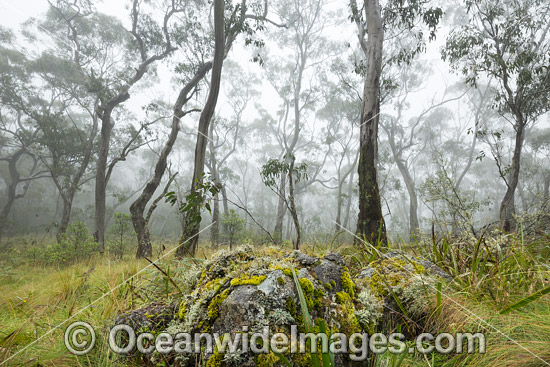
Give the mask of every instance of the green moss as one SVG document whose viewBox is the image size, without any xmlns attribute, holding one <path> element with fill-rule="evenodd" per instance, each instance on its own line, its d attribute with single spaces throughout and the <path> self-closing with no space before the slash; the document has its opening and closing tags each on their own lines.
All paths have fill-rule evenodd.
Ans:
<svg viewBox="0 0 550 367">
<path fill-rule="evenodd" d="M 331 280 L 330 283 L 330 284 L 333 288 L 336 287 L 336 283 L 335 280 Z"/>
<path fill-rule="evenodd" d="M 410 274 L 411 270 L 418 274 L 425 274 L 425 269 L 422 265 L 412 261 L 408 261 L 398 258 L 392 258 L 388 259 L 383 259 L 370 264 L 376 271 L 370 278 L 367 284 L 372 294 L 379 297 L 388 295 L 390 292 L 387 286 L 394 287 L 400 285 L 406 284 L 411 278 Z"/>
<path fill-rule="evenodd" d="M 278 276 L 277 281 L 279 285 L 284 285 L 286 282 L 284 278 L 283 277 L 279 277 Z"/>
<path fill-rule="evenodd" d="M 361 332 L 361 328 L 359 323 L 355 314 L 355 309 L 354 304 L 352 299 L 348 293 L 343 291 L 335 294 L 335 301 L 339 304 L 337 314 L 337 320 L 340 325 L 340 329 L 339 331 L 349 336 L 357 332 Z"/>
<path fill-rule="evenodd" d="M 329 283 L 327 282 L 323 284 L 324 287 L 327 291 L 331 291 L 332 289 L 332 285 Z"/>
<path fill-rule="evenodd" d="M 342 271 L 341 280 L 343 290 L 349 294 L 351 298 L 355 298 L 355 286 L 352 280 L 348 270 L 345 266 L 343 273 Z"/>
<path fill-rule="evenodd" d="M 296 319 L 297 313 L 297 308 L 296 304 L 292 298 L 290 297 L 286 299 L 286 308 L 289 313 Z"/>
<path fill-rule="evenodd" d="M 280 361 L 279 357 L 278 357 L 272 352 L 270 352 L 266 354 L 257 354 L 255 357 L 255 365 L 258 367 L 271 367 L 277 365 Z"/>
<path fill-rule="evenodd" d="M 213 354 L 208 360 L 206 364 L 206 367 L 220 367 L 222 366 L 223 358 L 223 354 L 219 353 L 216 348 Z"/>
<path fill-rule="evenodd" d="M 271 269 L 276 270 L 281 270 L 285 276 L 292 277 L 292 269 L 289 267 L 284 267 L 280 265 L 276 265 L 274 266 L 270 266 Z M 298 272 L 295 268 L 295 274 L 298 275 Z"/>
<path fill-rule="evenodd" d="M 314 295 L 315 299 L 317 299 L 321 298 L 325 296 L 325 291 L 324 293 L 323 289 L 317 288 L 319 289 L 314 289 Z"/>
<path fill-rule="evenodd" d="M 338 304 L 345 305 L 345 306 L 352 305 L 352 300 L 349 294 L 345 292 L 337 292 L 335 295 L 335 300 Z"/>
<path fill-rule="evenodd" d="M 303 330 L 303 316 L 298 311 L 297 305 L 291 297 L 290 297 L 285 300 L 286 305 L 286 310 L 289 312 L 296 322 L 298 326 L 299 330 Z"/>
<path fill-rule="evenodd" d="M 210 303 L 208 307 L 208 317 L 212 320 L 216 319 L 219 315 L 219 307 L 223 301 L 227 298 L 230 292 L 230 289 L 226 289 L 226 290 L 219 294 L 214 297 Z"/>
<path fill-rule="evenodd" d="M 186 301 L 184 300 L 183 299 L 179 306 L 178 317 L 180 319 L 184 320 L 186 315 L 187 311 Z"/>
<path fill-rule="evenodd" d="M 306 278 L 300 278 L 299 281 L 300 284 L 302 289 L 306 295 L 310 295 L 313 293 L 314 289 L 313 283 L 308 279 Z"/>
<path fill-rule="evenodd" d="M 250 276 L 245 274 L 240 278 L 236 278 L 231 280 L 230 284 L 231 286 L 252 285 L 258 285 L 262 283 L 266 278 L 266 276 L 265 275 L 257 276 Z"/>
</svg>

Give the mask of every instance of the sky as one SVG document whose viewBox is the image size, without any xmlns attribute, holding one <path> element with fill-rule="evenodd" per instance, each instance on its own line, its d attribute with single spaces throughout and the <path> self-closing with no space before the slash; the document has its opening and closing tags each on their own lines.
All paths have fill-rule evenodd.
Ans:
<svg viewBox="0 0 550 367">
<path fill-rule="evenodd" d="M 446 65 L 440 60 L 439 49 L 444 42 L 444 37 L 438 37 L 435 42 L 428 44 L 428 51 L 420 57 L 432 64 L 433 72 L 425 83 L 429 86 L 429 90 L 423 90 L 410 96 L 411 108 L 408 112 L 411 116 L 420 113 L 432 97 L 444 89 L 445 85 L 456 81 L 456 77 L 450 74 Z M 48 9 L 48 0 L 24 0 L 20 1 L 8 0 L 0 0 L 0 24 L 7 28 L 16 29 L 26 20 L 30 17 L 38 17 Z M 138 111 L 142 105 L 146 104 L 155 96 L 162 96 L 170 102 L 174 101 L 177 96 L 177 92 L 170 80 L 170 70 L 164 66 L 159 66 L 159 82 L 154 90 L 140 91 L 141 96 L 134 95 L 127 105 L 133 110 Z M 126 0 L 112 0 L 110 1 L 103 1 L 97 4 L 98 11 L 115 16 L 122 20 L 127 26 L 129 22 L 125 8 Z M 248 62 L 251 56 L 240 44 L 236 44 L 230 57 L 254 72 L 261 72 L 258 66 Z M 277 99 L 276 92 L 265 82 L 262 88 L 263 95 L 260 104 L 270 112 L 275 112 L 276 106 L 270 102 Z M 333 37 L 336 32 L 342 33 L 342 26 L 353 33 L 354 29 L 347 24 L 343 25 L 336 22 L 326 26 L 325 33 Z M 342 42 L 354 44 L 357 39 L 354 33 L 339 35 Z M 342 5 L 335 1 L 329 1 L 327 6 L 328 10 L 335 10 Z M 227 109 L 222 95 L 220 99 L 219 110 Z M 17 46 L 21 47 L 23 40 L 19 39 Z M 346 11 L 345 7 L 339 11 Z"/>
</svg>

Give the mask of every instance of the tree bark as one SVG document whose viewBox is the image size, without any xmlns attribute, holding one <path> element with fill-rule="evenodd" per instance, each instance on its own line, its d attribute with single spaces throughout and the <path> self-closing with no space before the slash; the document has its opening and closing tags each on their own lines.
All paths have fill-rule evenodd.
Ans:
<svg viewBox="0 0 550 367">
<path fill-rule="evenodd" d="M 70 219 L 74 197 L 74 192 L 70 192 L 66 194 L 62 194 L 63 208 L 62 217 L 60 222 L 58 228 L 56 235 L 56 239 L 59 243 L 63 236 L 66 231 L 70 222 Z"/>
<path fill-rule="evenodd" d="M 294 158 L 289 158 L 291 159 L 289 169 L 289 175 L 288 173 L 289 181 L 289 207 L 294 224 L 296 232 L 296 239 L 294 243 L 294 249 L 299 251 L 299 247 L 301 238 L 301 231 L 295 203 L 294 194 L 294 181 L 293 177 L 294 163 Z"/>
<path fill-rule="evenodd" d="M 145 208 L 160 184 L 167 167 L 168 158 L 176 141 L 180 128 L 180 119 L 186 114 L 183 109 L 185 105 L 191 97 L 192 92 L 212 67 L 212 63 L 208 62 L 200 67 L 192 78 L 181 90 L 175 104 L 170 133 L 157 162 L 155 166 L 154 175 L 147 184 L 138 198 L 130 205 L 130 210 L 133 225 L 138 241 L 138 246 L 136 256 L 137 258 L 148 257 L 152 255 L 152 247 L 150 239 L 148 226 L 145 221 L 144 214 Z"/>
<path fill-rule="evenodd" d="M 107 182 L 106 178 L 107 166 L 107 162 L 109 154 L 110 143 L 113 124 L 111 120 L 112 108 L 108 107 L 102 112 L 101 120 L 100 141 L 97 163 L 96 162 L 96 167 L 95 204 L 95 226 L 94 237 L 99 246 L 99 252 L 104 253 L 105 220 L 106 198 L 106 188 Z"/>
<path fill-rule="evenodd" d="M 364 235 L 367 240 L 375 244 L 381 243 L 387 245 L 386 229 L 381 207 L 381 203 L 377 178 L 377 160 L 378 156 L 377 145 L 380 102 L 380 84 L 383 43 L 384 37 L 381 12 L 378 0 L 365 0 L 365 6 L 368 36 L 365 49 L 367 60 L 367 73 L 366 73 L 361 112 L 360 143 L 360 155 L 358 168 L 359 184 L 359 211 L 356 235 L 360 238 Z M 360 241 L 356 238 L 356 243 Z"/>
<path fill-rule="evenodd" d="M 501 228 L 505 231 L 513 231 L 515 228 L 514 218 L 515 210 L 514 198 L 519 179 L 521 153 L 523 144 L 525 129 L 525 123 L 523 117 L 520 113 L 515 113 L 516 123 L 516 132 L 514 150 L 512 158 L 512 163 L 510 169 L 509 179 L 507 183 L 507 189 L 500 206 L 500 222 Z"/>
<path fill-rule="evenodd" d="M 546 203 L 550 197 L 550 175 L 547 175 L 544 180 L 543 199 Z"/>
<path fill-rule="evenodd" d="M 215 46 L 210 88 L 206 103 L 199 119 L 199 131 L 197 135 L 197 139 L 195 151 L 194 171 L 191 189 L 191 194 L 197 194 L 198 183 L 202 178 L 204 171 L 204 165 L 207 141 L 208 128 L 215 110 L 220 89 L 222 67 L 225 56 L 225 39 L 224 0 L 214 0 L 214 22 Z M 200 207 L 194 206 L 185 215 L 185 228 L 180 242 L 186 241 L 186 243 L 181 245 L 177 251 L 177 256 L 182 257 L 187 253 L 194 256 L 197 248 L 200 225 L 200 220 L 196 221 L 195 217 L 200 217 Z"/>
<path fill-rule="evenodd" d="M 214 201 L 212 209 L 211 241 L 213 245 L 218 245 L 219 241 L 219 227 L 220 229 L 219 220 L 220 222 L 219 215 L 220 208 L 219 201 L 219 194 L 217 191 L 213 199 Z M 221 185 L 221 180 L 219 179 L 217 165 L 216 153 L 216 149 L 214 145 L 213 128 L 214 124 L 210 124 L 209 131 L 209 135 L 210 139 L 209 143 L 210 163 L 209 167 L 215 183 L 217 185 Z"/>
<path fill-rule="evenodd" d="M 354 178 L 355 170 L 353 170 L 350 175 L 350 180 L 348 186 L 348 197 L 346 207 L 346 214 L 344 219 L 343 226 L 345 229 L 349 228 L 349 221 L 351 214 L 351 205 L 353 193 L 354 182 Z"/>
<path fill-rule="evenodd" d="M 287 209 L 283 197 L 279 196 L 278 200 L 277 211 L 276 222 L 273 234 L 274 239 L 278 242 L 281 242 L 283 238 L 283 223 L 285 214 Z M 284 176 L 285 175 L 281 175 L 280 188 L 280 192 L 284 194 L 286 190 L 286 180 Z"/>
</svg>

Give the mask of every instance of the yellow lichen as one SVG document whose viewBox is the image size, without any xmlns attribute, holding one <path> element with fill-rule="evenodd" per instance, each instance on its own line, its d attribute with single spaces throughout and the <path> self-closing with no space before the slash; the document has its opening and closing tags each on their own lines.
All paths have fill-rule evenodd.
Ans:
<svg viewBox="0 0 550 367">
<path fill-rule="evenodd" d="M 240 278 L 236 278 L 231 280 L 230 284 L 233 288 L 233 286 L 248 285 L 258 285 L 262 283 L 266 278 L 266 276 L 265 275 L 257 276 L 250 276 L 245 274 Z"/>
<path fill-rule="evenodd" d="M 337 292 L 335 295 L 335 301 L 339 304 L 349 306 L 347 305 L 352 305 L 352 301 L 350 296 L 348 293 L 344 292 Z"/>
<path fill-rule="evenodd" d="M 212 320 L 218 317 L 219 315 L 219 307 L 224 300 L 228 297 L 230 290 L 231 289 L 226 289 L 226 290 L 219 294 L 214 297 L 210 303 L 208 307 L 208 317 Z"/>
<path fill-rule="evenodd" d="M 355 298 L 355 286 L 352 280 L 348 270 L 345 266 L 343 273 L 342 271 L 341 280 L 343 290 L 349 294 L 351 298 Z"/>
<path fill-rule="evenodd" d="M 187 310 L 186 301 L 184 300 L 183 299 L 179 306 L 178 317 L 180 319 L 185 319 L 185 317 Z"/>
<path fill-rule="evenodd" d="M 223 358 L 223 354 L 219 353 L 216 348 L 214 352 L 212 355 L 208 360 L 206 364 L 206 367 L 220 367 L 222 366 Z"/>
<path fill-rule="evenodd" d="M 270 352 L 266 354 L 260 354 L 256 355 L 255 365 L 258 367 L 271 367 L 277 365 L 277 363 L 281 361 L 280 360 L 273 352 Z"/>
</svg>

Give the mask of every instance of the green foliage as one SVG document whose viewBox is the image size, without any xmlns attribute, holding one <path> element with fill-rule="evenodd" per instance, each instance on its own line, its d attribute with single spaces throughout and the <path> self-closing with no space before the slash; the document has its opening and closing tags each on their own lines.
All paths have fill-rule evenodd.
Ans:
<svg viewBox="0 0 550 367">
<path fill-rule="evenodd" d="M 68 265 L 88 259 L 90 256 L 98 250 L 98 245 L 93 238 L 85 224 L 82 222 L 78 221 L 69 225 L 68 229 L 62 236 L 59 242 L 46 247 L 43 254 L 44 263 L 51 265 Z"/>
<path fill-rule="evenodd" d="M 490 203 L 486 200 L 481 200 L 477 199 L 473 190 L 461 190 L 455 186 L 454 180 L 450 177 L 443 163 L 441 167 L 433 176 L 427 178 L 421 189 L 423 192 L 427 203 L 431 203 L 434 207 L 437 204 L 442 204 L 439 210 L 438 224 L 445 225 L 448 219 L 453 226 L 453 229 L 459 228 L 463 230 L 476 232 L 473 226 L 474 215 Z"/>
<path fill-rule="evenodd" d="M 215 183 L 203 173 L 201 177 L 195 180 L 192 191 L 185 197 L 185 201 L 179 203 L 178 211 L 186 215 L 187 224 L 193 224 L 200 223 L 201 219 L 201 213 L 205 208 L 210 214 L 211 210 L 210 202 L 221 189 L 221 187 Z M 171 204 L 173 206 L 178 204 L 178 198 L 176 193 L 172 191 L 165 194 L 166 202 Z"/>
<path fill-rule="evenodd" d="M 133 243 L 135 234 L 132 228 L 131 219 L 130 215 L 122 213 L 115 213 L 114 218 L 114 223 L 108 231 L 108 248 L 113 255 L 122 260 L 124 254 L 128 251 Z"/>
<path fill-rule="evenodd" d="M 536 292 L 529 296 L 510 306 L 501 311 L 500 314 L 506 314 L 515 310 L 517 310 L 526 306 L 531 303 L 548 294 L 550 294 L 550 286 Z"/>
<path fill-rule="evenodd" d="M 294 164 L 295 158 L 294 154 L 285 154 L 282 160 L 275 159 L 271 159 L 265 164 L 262 167 L 261 173 L 262 179 L 265 185 L 273 189 L 277 187 L 281 175 L 292 177 L 297 181 L 304 179 L 308 180 L 307 169 L 307 163 Z M 292 170 L 290 169 L 294 166 Z"/>
<path fill-rule="evenodd" d="M 468 13 L 468 19 L 463 26 L 456 29 L 451 32 L 442 51 L 443 58 L 451 63 L 452 67 L 463 74 L 468 84 L 476 86 L 479 80 L 486 78 L 494 78 L 500 82 L 495 99 L 494 108 L 503 113 L 522 114 L 526 120 L 539 116 L 550 108 L 548 89 L 550 85 L 549 71 L 550 57 L 550 43 L 547 37 L 540 37 L 540 31 L 547 27 L 547 15 L 550 10 L 550 3 L 544 0 L 529 0 L 521 2 L 515 2 L 495 0 L 464 0 Z"/>
<path fill-rule="evenodd" d="M 234 209 L 230 209 L 229 212 L 224 214 L 222 219 L 222 223 L 224 227 L 225 235 L 227 236 L 231 249 L 235 242 L 243 237 L 246 221 L 237 214 Z"/>
</svg>

